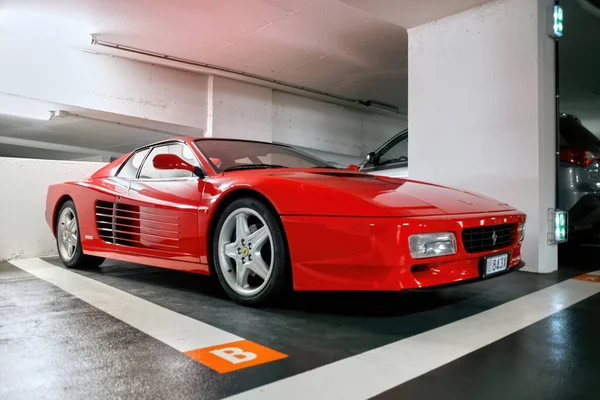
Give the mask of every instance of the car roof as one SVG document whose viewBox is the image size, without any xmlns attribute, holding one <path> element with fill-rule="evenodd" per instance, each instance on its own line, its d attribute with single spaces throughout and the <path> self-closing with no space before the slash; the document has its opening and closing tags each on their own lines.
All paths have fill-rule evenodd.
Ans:
<svg viewBox="0 0 600 400">
<path fill-rule="evenodd" d="M 203 137 L 184 136 L 180 137 L 175 137 L 155 142 L 137 148 L 132 152 L 137 152 L 148 148 L 163 144 L 175 142 L 181 142 L 190 143 L 196 141 L 210 140 L 212 141 L 217 140 L 221 141 L 244 142 L 257 143 L 273 145 L 281 146 L 291 148 L 293 148 L 289 145 L 277 142 L 271 142 L 255 140 L 245 139 L 230 138 L 210 137 Z"/>
</svg>

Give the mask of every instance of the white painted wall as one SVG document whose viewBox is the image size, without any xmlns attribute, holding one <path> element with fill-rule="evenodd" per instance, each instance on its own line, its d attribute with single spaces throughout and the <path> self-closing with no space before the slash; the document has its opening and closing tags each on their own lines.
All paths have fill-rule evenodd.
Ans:
<svg viewBox="0 0 600 400">
<path fill-rule="evenodd" d="M 512 204 L 528 214 L 527 236 L 524 246 L 524 257 L 530 271 L 549 272 L 557 269 L 557 250 L 546 244 L 546 211 L 554 206 L 554 94 L 553 42 L 546 34 L 546 8 L 552 5 L 552 1 L 500 0 L 409 30 L 409 126 L 411 141 L 409 148 L 411 178 L 425 180 L 473 190 Z"/>
<path fill-rule="evenodd" d="M 207 109 L 208 127 L 206 136 L 260 140 L 278 142 L 297 146 L 319 157 L 343 164 L 360 162 L 369 151 L 373 151 L 389 138 L 407 127 L 407 121 L 400 117 L 372 113 L 278 91 L 268 88 L 215 76 L 209 79 Z"/>
<path fill-rule="evenodd" d="M 0 93 L 10 94 L 35 99 L 162 122 L 206 129 L 208 76 L 191 72 L 153 65 L 122 58 L 84 52 L 56 45 L 51 41 L 29 41 L 11 36 L 0 34 L 0 51 L 2 58 L 0 65 Z"/>
<path fill-rule="evenodd" d="M 272 89 L 216 76 L 211 76 L 209 82 L 209 97 L 208 102 L 209 112 L 207 136 L 272 141 L 271 115 L 272 111 Z"/>
<path fill-rule="evenodd" d="M 78 162 L 9 158 L 0 158 L 0 179 L 3 185 L 3 192 L 0 198 L 0 208 L 3 213 L 0 225 L 0 261 L 8 259 L 33 257 L 56 254 L 56 247 L 54 238 L 44 216 L 47 187 L 51 184 L 66 181 L 83 179 L 104 165 L 104 163 L 86 162 Z"/>
<path fill-rule="evenodd" d="M 145 63 L 130 59 L 80 51 L 48 42 L 41 42 L 0 34 L 0 51 L 3 61 L 0 65 L 0 93 L 12 95 L 99 112 L 138 118 L 159 123 L 200 128 L 206 136 L 247 138 L 282 142 L 359 159 L 406 126 L 406 120 L 346 107 L 276 91 L 269 88 L 220 77 Z"/>
<path fill-rule="evenodd" d="M 318 150 L 314 153 L 324 152 L 342 155 L 345 159 L 362 160 L 368 152 L 373 151 L 391 137 L 407 127 L 407 120 L 399 118 L 366 112 L 277 91 L 273 91 L 273 114 L 272 112 L 273 141 L 295 145 L 304 148 Z"/>
</svg>

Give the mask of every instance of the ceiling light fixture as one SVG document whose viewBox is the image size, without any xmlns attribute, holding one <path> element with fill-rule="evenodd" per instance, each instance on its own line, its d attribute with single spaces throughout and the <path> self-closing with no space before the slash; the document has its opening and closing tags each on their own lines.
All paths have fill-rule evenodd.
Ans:
<svg viewBox="0 0 600 400">
<path fill-rule="evenodd" d="M 65 111 L 59 110 L 52 110 L 50 111 L 51 119 L 58 118 L 63 118 L 67 116 L 67 114 Z"/>
</svg>

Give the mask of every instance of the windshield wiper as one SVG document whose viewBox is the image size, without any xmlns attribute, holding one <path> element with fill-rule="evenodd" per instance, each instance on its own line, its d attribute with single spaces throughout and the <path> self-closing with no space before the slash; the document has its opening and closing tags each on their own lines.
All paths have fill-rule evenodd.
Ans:
<svg viewBox="0 0 600 400">
<path fill-rule="evenodd" d="M 242 165 L 237 165 L 229 167 L 224 170 L 224 172 L 239 170 L 252 169 L 258 169 L 279 168 L 289 168 L 287 167 L 282 165 L 270 164 L 240 164 Z"/>
</svg>

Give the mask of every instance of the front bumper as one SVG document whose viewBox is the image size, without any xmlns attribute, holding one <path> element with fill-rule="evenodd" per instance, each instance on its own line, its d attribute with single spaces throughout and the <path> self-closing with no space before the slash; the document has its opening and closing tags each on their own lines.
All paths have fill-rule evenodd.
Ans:
<svg viewBox="0 0 600 400">
<path fill-rule="evenodd" d="M 500 213 L 404 218 L 333 217 L 311 216 L 281 216 L 289 247 L 294 286 L 294 290 L 364 290 L 395 291 L 431 287 L 480 279 L 480 263 L 483 257 L 503 253 L 509 253 L 509 271 L 521 265 L 521 243 L 516 240 L 504 248 L 478 253 L 468 253 L 463 244 L 461 233 L 463 229 L 509 223 L 525 223 L 525 214 L 517 212 L 500 212 Z M 456 255 L 416 260 L 411 257 L 408 246 L 408 236 L 417 233 L 440 232 L 453 231 L 457 237 L 458 251 Z"/>
<path fill-rule="evenodd" d="M 483 278 L 481 277 L 444 284 L 430 287 L 426 287 L 411 289 L 404 289 L 410 291 L 414 291 L 418 292 L 438 290 L 454 288 L 461 285 L 470 284 L 482 281 L 486 281 L 501 277 L 512 272 L 520 270 L 526 266 L 526 262 L 522 262 L 502 272 Z"/>
</svg>

